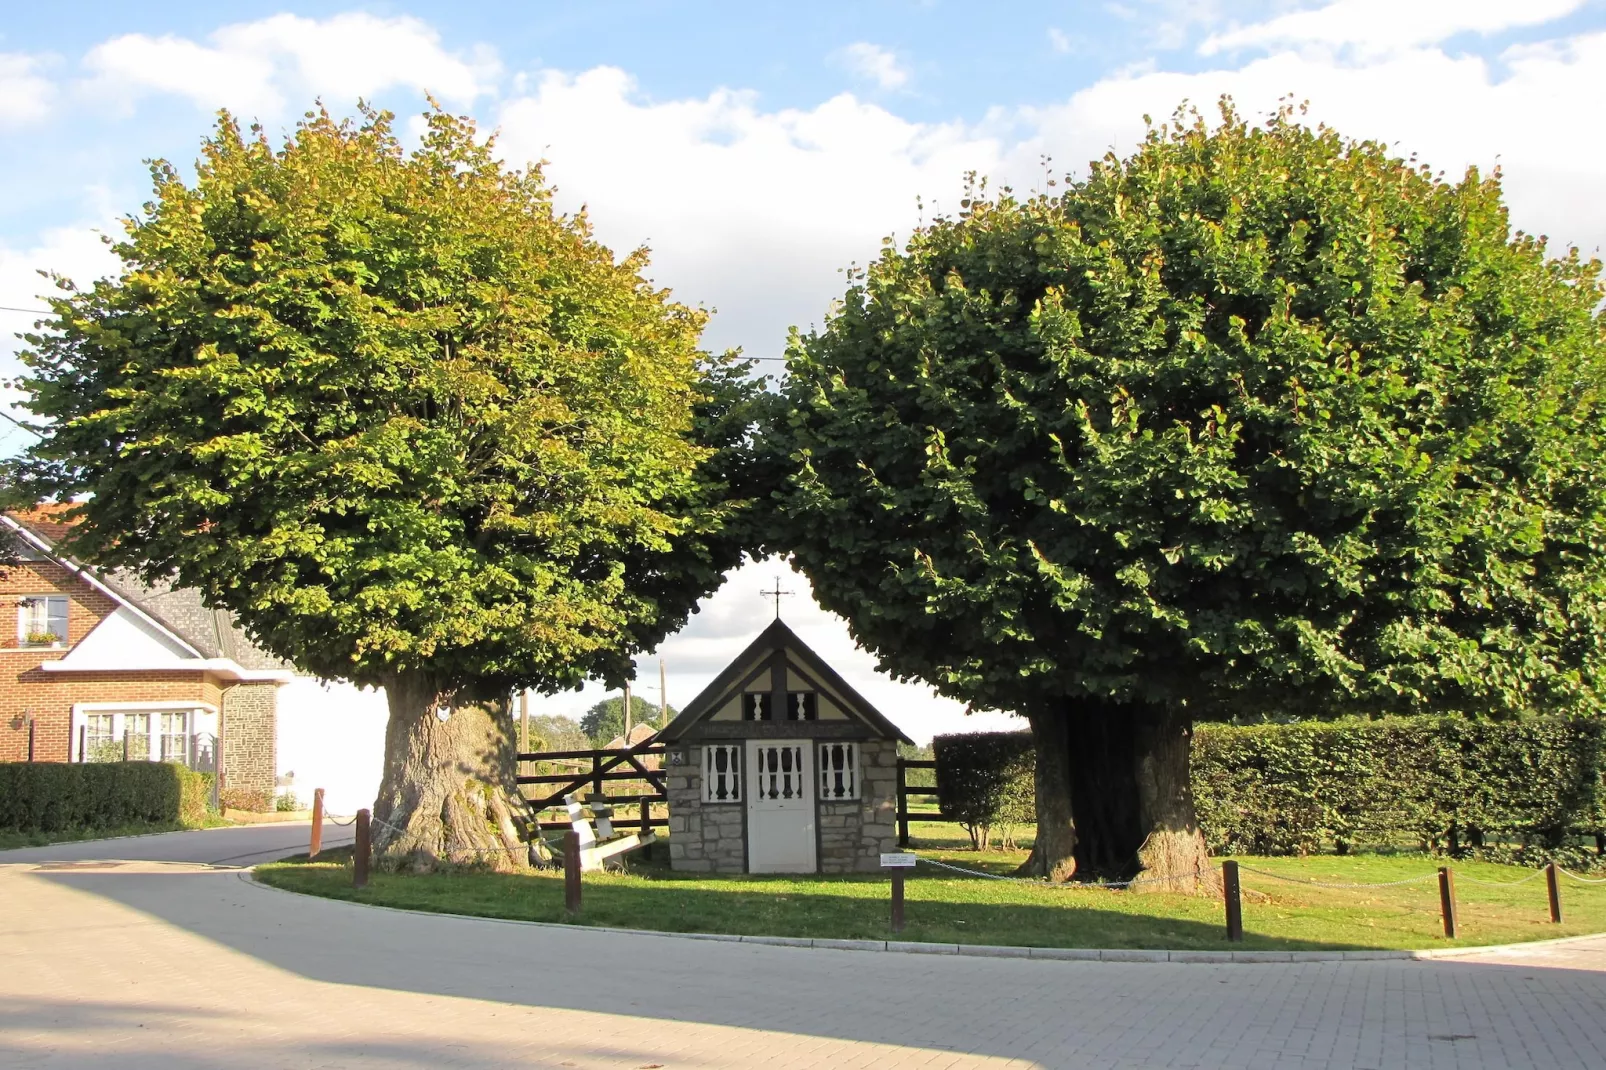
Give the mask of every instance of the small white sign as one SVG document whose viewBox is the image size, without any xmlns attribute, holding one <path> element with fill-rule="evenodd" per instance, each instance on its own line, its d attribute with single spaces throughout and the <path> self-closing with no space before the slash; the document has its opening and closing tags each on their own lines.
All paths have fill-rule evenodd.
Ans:
<svg viewBox="0 0 1606 1070">
<path fill-rule="evenodd" d="M 918 857 L 911 853 L 880 853 L 880 865 L 884 868 L 911 868 L 916 866 Z"/>
</svg>

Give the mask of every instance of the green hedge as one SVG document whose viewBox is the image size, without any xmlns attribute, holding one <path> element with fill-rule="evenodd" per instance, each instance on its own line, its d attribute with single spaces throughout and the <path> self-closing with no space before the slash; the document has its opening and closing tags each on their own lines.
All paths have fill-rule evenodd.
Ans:
<svg viewBox="0 0 1606 1070">
<path fill-rule="evenodd" d="M 1463 718 L 1421 716 L 1248 726 L 1202 725 L 1196 730 L 1192 758 L 1192 779 L 1198 817 L 1212 851 L 1219 854 L 1271 854 L 1342 853 L 1361 848 L 1403 848 L 1533 863 L 1555 858 L 1584 865 L 1594 862 L 1592 845 L 1577 847 L 1577 837 L 1606 836 L 1606 723 L 1589 720 L 1472 721 Z M 980 733 L 936 737 L 939 801 L 945 816 L 997 824 L 1006 798 L 1028 809 L 1022 823 L 1031 823 L 1032 761 L 1026 733 Z"/>
<path fill-rule="evenodd" d="M 1606 833 L 1606 795 L 1601 778 L 1606 766 L 1606 727 L 1601 722 L 1539 719 L 1474 721 L 1453 717 L 1412 717 L 1250 726 L 1201 725 L 1195 736 L 1192 777 L 1199 818 L 1212 850 L 1222 853 L 1292 854 L 1350 850 L 1360 847 L 1405 847 L 1531 860 L 1569 849 L 1577 836 Z"/>
<path fill-rule="evenodd" d="M 205 820 L 210 791 L 210 776 L 170 763 L 137 761 L 98 763 L 0 763 L 0 829 L 49 832 L 80 829 L 116 828 L 149 823 L 199 825 Z"/>
<path fill-rule="evenodd" d="M 986 849 L 993 827 L 1002 829 L 1005 846 L 1011 845 L 1013 827 L 1034 824 L 1034 752 L 1029 732 L 984 732 L 935 736 L 932 746 L 937 765 L 935 783 L 940 813 L 959 822 L 969 835 L 974 848 Z"/>
</svg>

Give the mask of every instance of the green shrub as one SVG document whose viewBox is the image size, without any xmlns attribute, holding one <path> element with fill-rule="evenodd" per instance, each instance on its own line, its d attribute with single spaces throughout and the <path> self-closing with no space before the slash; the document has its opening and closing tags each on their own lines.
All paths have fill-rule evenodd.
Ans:
<svg viewBox="0 0 1606 1070">
<path fill-rule="evenodd" d="M 1407 847 L 1517 861 L 1573 857 L 1576 836 L 1606 833 L 1606 794 L 1602 782 L 1606 725 L 1592 720 L 1523 719 L 1512 721 L 1476 721 L 1455 717 L 1388 718 L 1250 726 L 1201 725 L 1194 738 L 1192 776 L 1198 815 L 1212 850 L 1221 853 L 1300 854 L 1370 847 Z"/>
<path fill-rule="evenodd" d="M 1034 822 L 1034 788 L 1035 758 L 1029 732 L 984 732 L 936 736 L 932 745 L 936 763 L 936 788 L 940 813 L 961 823 L 975 849 L 987 849 L 992 828 L 1001 828 L 1005 846 L 1013 846 L 1013 828 Z"/>
<path fill-rule="evenodd" d="M 47 832 L 75 829 L 115 828 L 148 823 L 200 824 L 205 820 L 210 779 L 176 764 L 157 762 L 112 762 L 108 763 L 0 763 L 0 828 Z"/>
</svg>

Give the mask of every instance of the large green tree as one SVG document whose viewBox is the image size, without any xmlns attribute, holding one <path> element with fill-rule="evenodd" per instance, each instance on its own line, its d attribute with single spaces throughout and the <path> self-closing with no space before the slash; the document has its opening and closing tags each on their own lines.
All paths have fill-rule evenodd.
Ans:
<svg viewBox="0 0 1606 1070">
<path fill-rule="evenodd" d="M 885 669 L 975 705 L 1023 712 L 1036 738 L 1039 834 L 1030 869 L 1062 880 L 1077 870 L 1209 882 L 1186 770 L 1193 721 L 1265 712 L 1595 710 L 1600 696 L 1605 609 L 1601 387 L 1606 384 L 1599 265 L 1510 229 L 1497 176 L 1446 181 L 1374 142 L 1354 142 L 1283 112 L 1255 128 L 1224 106 L 1219 126 L 1182 113 L 1127 158 L 1107 157 L 1060 190 L 1024 200 L 973 189 L 956 217 L 935 219 L 859 273 L 821 331 L 794 338 L 771 441 L 792 467 L 774 545 L 791 550 L 825 607 L 842 614 Z"/>
<path fill-rule="evenodd" d="M 281 146 L 222 115 L 189 183 L 165 161 L 154 164 L 155 197 L 127 225 L 119 276 L 53 299 L 54 316 L 23 356 L 31 409 L 48 423 L 17 475 L 30 497 L 81 498 L 71 548 L 91 561 L 198 588 L 208 604 L 234 612 L 255 641 L 310 673 L 385 687 L 390 708 L 375 844 L 392 864 L 515 857 L 520 843 L 509 692 L 571 688 L 594 676 L 621 683 L 635 655 L 678 626 L 740 556 L 738 526 L 751 388 L 741 363 L 698 350 L 704 317 L 645 280 L 646 250 L 618 258 L 593 239 L 586 217 L 557 213 L 540 169 L 507 170 L 469 122 L 433 110 L 411 151 L 393 133 L 390 115 L 366 110 L 356 123 L 311 113 Z"/>
<path fill-rule="evenodd" d="M 624 707 L 622 698 L 617 696 L 601 700 L 588 709 L 582 716 L 579 723 L 580 727 L 595 747 L 603 747 L 624 733 Z M 633 695 L 631 703 L 632 727 L 645 724 L 658 725 L 664 722 L 663 713 L 658 706 L 637 695 Z M 672 718 L 676 712 L 671 706 L 666 715 Z"/>
</svg>

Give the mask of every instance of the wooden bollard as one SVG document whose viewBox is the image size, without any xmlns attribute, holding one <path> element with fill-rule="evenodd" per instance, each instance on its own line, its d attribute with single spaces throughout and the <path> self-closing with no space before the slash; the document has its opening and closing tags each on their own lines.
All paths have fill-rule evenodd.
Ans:
<svg viewBox="0 0 1606 1070">
<path fill-rule="evenodd" d="M 34 763 L 36 759 L 36 750 L 37 722 L 35 717 L 29 714 L 27 722 L 28 726 L 27 759 L 28 763 Z"/>
<path fill-rule="evenodd" d="M 1243 930 L 1239 865 L 1235 860 L 1225 860 L 1222 865 L 1223 889 L 1225 901 L 1226 933 L 1228 942 L 1241 942 L 1243 938 Z"/>
<path fill-rule="evenodd" d="M 364 888 L 368 882 L 369 876 L 371 846 L 371 817 L 369 809 L 359 809 L 356 816 L 353 862 L 353 879 L 355 888 Z"/>
<path fill-rule="evenodd" d="M 896 933 L 902 933 L 905 923 L 905 884 L 903 868 L 894 868 L 891 873 L 891 932 Z"/>
<path fill-rule="evenodd" d="M 1444 936 L 1453 940 L 1456 936 L 1456 908 L 1454 892 L 1453 872 L 1450 867 L 1439 867 L 1439 883 Z"/>
<path fill-rule="evenodd" d="M 578 833 L 571 830 L 565 834 L 563 843 L 564 857 L 564 875 L 565 909 L 569 914 L 578 914 L 581 909 L 581 854 Z"/>
<path fill-rule="evenodd" d="M 324 788 L 318 788 L 314 790 L 312 812 L 312 822 L 308 857 L 315 860 L 321 850 L 322 828 L 324 817 Z"/>
<path fill-rule="evenodd" d="M 1546 878 L 1550 918 L 1551 922 L 1558 924 L 1562 923 L 1563 919 L 1559 890 L 1559 877 L 1557 865 L 1553 861 L 1546 866 Z"/>
</svg>

